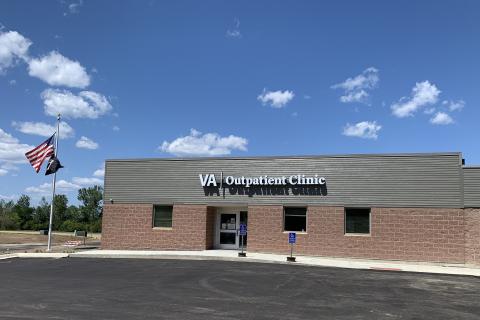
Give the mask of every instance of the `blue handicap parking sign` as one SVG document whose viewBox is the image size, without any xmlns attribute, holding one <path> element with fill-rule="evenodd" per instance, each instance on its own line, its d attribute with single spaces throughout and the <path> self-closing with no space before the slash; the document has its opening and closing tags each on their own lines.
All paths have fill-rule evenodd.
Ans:
<svg viewBox="0 0 480 320">
<path fill-rule="evenodd" d="M 289 235 L 289 244 L 295 244 L 296 242 L 296 233 L 290 232 Z"/>
<path fill-rule="evenodd" d="M 247 228 L 246 224 L 240 224 L 240 226 L 239 235 L 244 236 L 247 234 Z"/>
</svg>

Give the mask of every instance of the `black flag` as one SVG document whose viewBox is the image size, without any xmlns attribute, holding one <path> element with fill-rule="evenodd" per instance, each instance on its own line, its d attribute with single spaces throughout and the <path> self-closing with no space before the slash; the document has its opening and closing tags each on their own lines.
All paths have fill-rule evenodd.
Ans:
<svg viewBox="0 0 480 320">
<path fill-rule="evenodd" d="M 45 173 L 45 175 L 49 175 L 55 173 L 61 168 L 63 168 L 63 167 L 57 157 L 53 156 L 49 159 L 47 166 L 47 169 Z"/>
</svg>

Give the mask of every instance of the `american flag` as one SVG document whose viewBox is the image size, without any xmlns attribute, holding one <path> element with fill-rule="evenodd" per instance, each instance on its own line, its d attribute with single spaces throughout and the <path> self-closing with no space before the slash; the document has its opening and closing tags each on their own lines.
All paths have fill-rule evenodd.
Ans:
<svg viewBox="0 0 480 320">
<path fill-rule="evenodd" d="M 54 155 L 54 140 L 55 134 L 38 146 L 31 150 L 26 153 L 25 155 L 34 169 L 38 173 L 45 159 L 53 155 Z"/>
</svg>

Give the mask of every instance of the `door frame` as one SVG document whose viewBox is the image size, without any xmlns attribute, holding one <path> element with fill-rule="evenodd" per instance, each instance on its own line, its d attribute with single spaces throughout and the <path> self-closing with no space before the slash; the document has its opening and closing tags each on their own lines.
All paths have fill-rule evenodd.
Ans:
<svg viewBox="0 0 480 320">
<path fill-rule="evenodd" d="M 215 221 L 215 248 L 222 249 L 230 249 L 232 250 L 239 249 L 239 236 L 238 232 L 240 223 L 240 210 L 237 208 L 218 208 Z M 235 233 L 235 244 L 220 244 L 220 239 L 221 227 L 220 229 L 221 214 L 236 214 L 236 223 L 235 230 L 229 233 Z"/>
</svg>

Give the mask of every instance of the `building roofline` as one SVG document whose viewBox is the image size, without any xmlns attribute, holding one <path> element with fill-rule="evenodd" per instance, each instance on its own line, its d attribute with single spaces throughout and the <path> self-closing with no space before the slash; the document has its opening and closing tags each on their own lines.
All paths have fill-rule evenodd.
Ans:
<svg viewBox="0 0 480 320">
<path fill-rule="evenodd" d="M 284 159 L 309 159 L 332 158 L 350 158 L 375 157 L 417 157 L 440 156 L 459 156 L 461 162 L 462 152 L 432 152 L 430 153 L 383 153 L 361 154 L 344 154 L 322 155 L 301 155 L 279 156 L 231 156 L 209 157 L 172 157 L 160 158 L 162 157 L 154 158 L 135 158 L 113 159 L 106 159 L 105 162 L 134 161 L 187 161 L 210 160 L 239 160 Z M 472 166 L 468 167 L 472 169 Z"/>
</svg>

